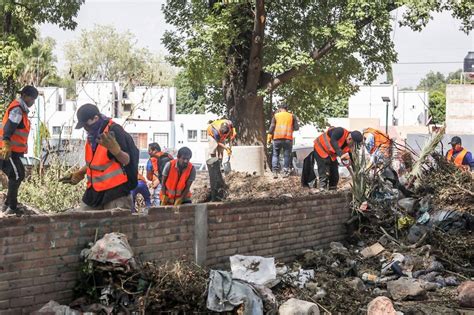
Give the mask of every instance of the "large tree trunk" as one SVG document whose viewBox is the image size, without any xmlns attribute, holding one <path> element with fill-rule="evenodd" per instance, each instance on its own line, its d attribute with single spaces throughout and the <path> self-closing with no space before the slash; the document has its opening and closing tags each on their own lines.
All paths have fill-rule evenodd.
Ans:
<svg viewBox="0 0 474 315">
<path fill-rule="evenodd" d="M 243 145 L 263 145 L 265 136 L 265 124 L 264 117 L 263 96 L 257 94 L 262 70 L 262 56 L 265 19 L 264 0 L 255 0 L 255 11 L 250 5 L 246 13 L 253 17 L 254 22 L 253 31 L 240 34 L 238 41 L 240 44 L 232 46 L 229 50 L 226 58 L 226 62 L 230 69 L 223 82 L 224 95 L 230 118 L 234 123 L 237 130 L 237 143 Z M 247 44 L 241 44 L 243 39 Z"/>
</svg>

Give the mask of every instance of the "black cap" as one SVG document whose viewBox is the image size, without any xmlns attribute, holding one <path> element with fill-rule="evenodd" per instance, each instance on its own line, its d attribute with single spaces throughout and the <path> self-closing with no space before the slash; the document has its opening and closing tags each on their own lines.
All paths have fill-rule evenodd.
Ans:
<svg viewBox="0 0 474 315">
<path fill-rule="evenodd" d="M 20 93 L 22 95 L 31 96 L 29 97 L 37 98 L 39 93 L 38 94 L 38 90 L 35 87 L 30 85 L 26 85 L 17 93 Z"/>
<path fill-rule="evenodd" d="M 278 107 L 278 108 L 288 110 L 288 105 L 285 103 L 280 103 Z"/>
<path fill-rule="evenodd" d="M 457 136 L 454 136 L 448 144 L 462 144 L 461 138 Z"/>
<path fill-rule="evenodd" d="M 75 129 L 79 129 L 84 127 L 84 126 L 88 120 L 94 118 L 94 116 L 99 115 L 100 115 L 100 112 L 96 105 L 90 104 L 83 104 L 77 111 L 77 116 L 78 122 L 75 127 Z"/>
<path fill-rule="evenodd" d="M 361 143 L 363 140 L 363 136 L 361 132 L 356 130 L 357 131 L 353 131 L 350 133 L 352 138 L 354 142 L 359 143 Z"/>
</svg>

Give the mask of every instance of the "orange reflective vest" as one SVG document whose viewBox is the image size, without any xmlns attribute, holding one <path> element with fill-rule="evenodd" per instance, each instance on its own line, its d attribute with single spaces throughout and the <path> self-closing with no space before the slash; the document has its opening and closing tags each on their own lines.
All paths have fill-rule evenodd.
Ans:
<svg viewBox="0 0 474 315">
<path fill-rule="evenodd" d="M 179 174 L 177 166 L 177 159 L 173 159 L 175 160 L 170 161 L 170 167 L 169 171 L 168 176 L 165 183 L 166 191 L 167 196 L 171 201 L 178 198 L 183 198 L 182 194 L 186 186 L 186 184 L 190 176 L 193 166 L 189 161 L 188 166 Z M 191 192 L 187 193 L 186 198 L 191 198 Z"/>
<path fill-rule="evenodd" d="M 275 128 L 273 134 L 273 139 L 281 139 L 292 140 L 293 138 L 293 114 L 286 112 L 279 112 L 274 115 L 275 119 Z"/>
<path fill-rule="evenodd" d="M 382 154 L 387 155 L 389 154 L 392 141 L 389 137 L 388 135 L 383 132 L 373 128 L 365 128 L 363 134 L 365 138 L 367 134 L 372 134 L 374 137 L 374 146 L 369 153 L 373 154 L 378 148 Z"/>
<path fill-rule="evenodd" d="M 28 149 L 27 143 L 30 130 L 30 122 L 28 118 L 28 114 L 22 110 L 22 120 L 24 127 L 22 128 L 17 128 L 13 134 L 10 139 L 11 149 L 12 152 L 21 153 L 27 153 Z M 13 108 L 20 106 L 20 102 L 17 100 L 15 100 L 10 103 L 3 117 L 1 126 L 0 127 L 0 138 L 3 138 L 4 131 L 4 127 L 7 123 L 10 112 Z M 0 148 L 4 143 L 0 141 Z"/>
<path fill-rule="evenodd" d="M 121 164 L 113 159 L 109 159 L 107 152 L 109 151 L 102 145 L 98 144 L 94 153 L 89 142 L 87 140 L 85 150 L 85 159 L 87 167 L 87 188 L 91 187 L 97 192 L 108 190 L 116 187 L 127 182 L 128 178 Z M 110 120 L 103 132 L 108 132 L 110 127 L 114 122 Z"/>
<path fill-rule="evenodd" d="M 314 142 L 314 149 L 318 154 L 321 158 L 325 158 L 330 157 L 333 162 L 338 158 L 335 149 L 331 146 L 330 140 L 329 131 L 334 128 L 330 128 L 328 131 L 320 135 Z M 350 152 L 349 146 L 345 146 L 343 149 L 344 144 L 350 132 L 345 129 L 343 135 L 338 141 L 338 145 L 341 149 L 344 154 Z"/>
<path fill-rule="evenodd" d="M 461 166 L 465 156 L 468 152 L 464 147 L 455 157 L 453 157 L 454 153 L 453 149 L 450 149 L 447 154 L 447 159 L 448 161 L 453 163 L 457 166 Z"/>
<path fill-rule="evenodd" d="M 209 125 L 207 131 L 208 135 L 213 138 L 214 138 L 214 131 L 212 130 L 216 130 L 219 136 L 219 139 L 215 139 L 222 143 L 223 142 L 224 142 L 229 136 L 232 141 L 236 136 L 236 131 L 231 121 L 230 120 L 222 119 L 218 119 L 220 120 L 216 120 Z M 220 128 L 223 123 L 227 123 L 229 126 L 229 132 L 224 134 L 220 132 Z"/>
</svg>

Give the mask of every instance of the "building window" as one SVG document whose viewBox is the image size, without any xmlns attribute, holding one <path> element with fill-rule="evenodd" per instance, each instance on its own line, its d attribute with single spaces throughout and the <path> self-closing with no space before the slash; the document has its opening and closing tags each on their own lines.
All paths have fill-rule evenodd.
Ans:
<svg viewBox="0 0 474 315">
<path fill-rule="evenodd" d="M 136 146 L 140 149 L 146 149 L 148 148 L 147 139 L 147 133 L 130 133 L 130 135 L 132 138 Z"/>
<path fill-rule="evenodd" d="M 132 108 L 131 103 L 124 103 L 123 106 L 123 110 L 126 112 L 130 112 Z"/>
<path fill-rule="evenodd" d="M 187 140 L 190 142 L 196 142 L 197 140 L 197 130 L 188 130 L 187 133 Z"/>
<path fill-rule="evenodd" d="M 72 126 L 64 126 L 63 129 L 64 133 L 69 135 L 72 134 Z"/>
<path fill-rule="evenodd" d="M 65 109 L 64 103 L 61 95 L 58 95 L 57 111 L 64 111 Z"/>
<path fill-rule="evenodd" d="M 169 138 L 168 133 L 154 133 L 153 136 L 153 142 L 155 142 L 159 144 L 162 149 L 167 148 L 169 148 Z"/>
<path fill-rule="evenodd" d="M 61 127 L 59 126 L 53 126 L 52 129 L 52 134 L 55 135 L 60 135 L 61 133 Z"/>
<path fill-rule="evenodd" d="M 201 130 L 200 133 L 200 140 L 203 142 L 208 141 L 208 135 L 207 130 Z"/>
</svg>

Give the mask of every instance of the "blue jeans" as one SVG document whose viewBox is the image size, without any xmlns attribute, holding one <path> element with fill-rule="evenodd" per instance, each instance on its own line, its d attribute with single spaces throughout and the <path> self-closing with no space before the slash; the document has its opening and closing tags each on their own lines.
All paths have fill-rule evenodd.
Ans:
<svg viewBox="0 0 474 315">
<path fill-rule="evenodd" d="M 156 207 L 160 206 L 160 193 L 162 186 L 160 183 L 156 188 L 152 189 L 152 191 L 151 202 L 154 207 Z"/>
<path fill-rule="evenodd" d="M 137 187 L 133 190 L 132 191 L 132 197 L 133 201 L 132 208 L 132 212 L 136 212 L 135 206 L 136 198 L 137 194 L 141 194 L 143 197 L 147 208 L 151 207 L 150 192 L 146 183 L 140 180 L 139 179 Z"/>
<path fill-rule="evenodd" d="M 285 170 L 289 170 L 291 161 L 292 148 L 293 142 L 292 140 L 278 139 L 277 140 L 273 140 L 273 144 L 272 165 L 272 171 L 276 171 L 280 169 L 280 166 L 279 159 L 281 151 L 283 150 L 284 160 L 284 164 L 283 169 Z"/>
</svg>

